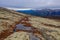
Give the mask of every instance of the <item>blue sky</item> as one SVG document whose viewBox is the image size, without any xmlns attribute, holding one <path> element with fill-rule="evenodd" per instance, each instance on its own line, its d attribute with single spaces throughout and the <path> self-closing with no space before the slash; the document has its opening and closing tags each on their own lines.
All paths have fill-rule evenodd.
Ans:
<svg viewBox="0 0 60 40">
<path fill-rule="evenodd" d="M 44 7 L 49 8 L 60 8 L 60 0 L 0 0 L 0 7 L 7 7 L 20 8 L 46 8 Z"/>
</svg>

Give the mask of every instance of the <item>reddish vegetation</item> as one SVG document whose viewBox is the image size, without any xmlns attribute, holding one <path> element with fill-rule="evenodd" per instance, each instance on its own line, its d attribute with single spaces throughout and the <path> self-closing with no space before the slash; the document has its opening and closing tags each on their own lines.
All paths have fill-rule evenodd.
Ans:
<svg viewBox="0 0 60 40">
<path fill-rule="evenodd" d="M 40 23 L 46 26 L 54 27 L 59 28 L 60 28 L 60 26 L 57 26 L 52 24 Z"/>
<path fill-rule="evenodd" d="M 24 17 L 24 18 L 20 20 L 20 24 L 24 24 L 22 25 L 29 27 L 30 26 L 31 28 L 31 24 L 27 21 L 29 21 L 28 17 Z"/>
<path fill-rule="evenodd" d="M 0 35 L 0 40 L 3 40 L 7 37 L 13 33 L 13 32 L 8 31 L 10 30 L 7 30 L 3 31 Z"/>
<path fill-rule="evenodd" d="M 8 29 L 3 31 L 3 32 L 0 33 L 0 40 L 3 40 L 13 33 L 13 31 L 15 28 L 15 24 L 11 25 L 10 24 Z M 7 23 L 2 24 L 5 26 L 7 26 Z"/>
</svg>

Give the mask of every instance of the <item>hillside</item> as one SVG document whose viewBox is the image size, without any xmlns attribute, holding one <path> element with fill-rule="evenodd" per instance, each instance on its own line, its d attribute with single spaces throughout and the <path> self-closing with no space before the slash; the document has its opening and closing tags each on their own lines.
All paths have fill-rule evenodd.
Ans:
<svg viewBox="0 0 60 40">
<path fill-rule="evenodd" d="M 34 16 L 29 15 L 22 13 L 15 12 L 14 10 L 9 10 L 5 8 L 0 7 L 0 40 L 60 40 L 60 19 L 52 19 L 54 18 L 50 19 L 52 18 L 47 18 Z"/>
</svg>

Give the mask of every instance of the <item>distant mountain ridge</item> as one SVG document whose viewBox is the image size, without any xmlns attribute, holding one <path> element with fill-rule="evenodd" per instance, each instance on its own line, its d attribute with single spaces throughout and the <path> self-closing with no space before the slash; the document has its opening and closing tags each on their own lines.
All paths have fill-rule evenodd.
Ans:
<svg viewBox="0 0 60 40">
<path fill-rule="evenodd" d="M 55 10 L 51 9 L 43 9 L 41 10 L 17 10 L 17 12 L 22 12 L 23 13 L 32 15 L 37 16 L 48 17 L 49 15 L 49 17 L 53 16 L 56 17 L 60 17 L 60 9 L 53 9 Z"/>
</svg>

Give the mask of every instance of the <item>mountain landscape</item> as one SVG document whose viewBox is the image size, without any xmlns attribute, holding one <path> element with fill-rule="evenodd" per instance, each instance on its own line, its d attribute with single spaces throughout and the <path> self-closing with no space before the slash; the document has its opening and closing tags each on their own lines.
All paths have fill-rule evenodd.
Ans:
<svg viewBox="0 0 60 40">
<path fill-rule="evenodd" d="M 60 13 L 59 10 L 57 11 L 54 10 L 54 11 L 51 11 L 51 10 L 40 10 L 38 11 L 38 10 L 34 10 L 35 11 L 31 10 L 31 11 L 28 10 L 28 12 L 27 11 L 20 11 L 20 10 L 18 10 L 19 12 L 17 12 L 15 10 L 10 10 L 6 8 L 2 8 L 2 7 L 0 7 L 0 40 L 60 40 L 60 19 L 58 17 L 59 17 L 60 14 L 59 13 Z M 46 16 L 48 15 L 48 16 L 52 16 L 53 13 L 53 17 L 50 18 L 50 17 L 47 18 L 47 17 L 45 17 Z M 55 18 L 54 15 L 58 15 L 58 17 L 56 16 Z M 54 14 L 54 13 L 58 13 L 58 14 Z M 50 15 L 50 12 L 51 12 L 51 15 Z M 31 13 L 31 15 L 29 15 Z M 26 13 L 25 13 L 26 12 Z M 40 14 L 41 13 L 41 14 Z M 33 14 L 33 15 L 32 15 Z M 38 15 L 37 14 L 38 14 Z M 41 16 L 42 16 L 42 17 Z M 43 17 L 44 16 L 44 17 Z M 58 18 L 58 19 L 57 19 Z"/>
<path fill-rule="evenodd" d="M 43 9 L 39 10 L 17 10 L 15 11 L 19 12 L 31 15 L 43 17 L 60 17 L 60 9 Z"/>
</svg>

